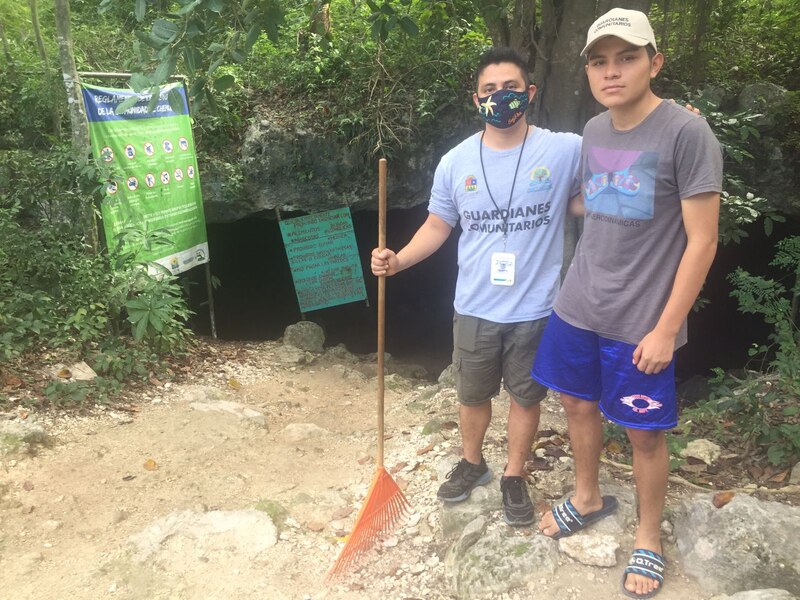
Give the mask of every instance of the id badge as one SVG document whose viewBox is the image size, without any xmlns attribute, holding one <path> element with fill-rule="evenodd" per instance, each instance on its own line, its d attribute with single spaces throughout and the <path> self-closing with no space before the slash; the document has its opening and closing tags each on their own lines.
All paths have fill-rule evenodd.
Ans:
<svg viewBox="0 0 800 600">
<path fill-rule="evenodd" d="M 514 284 L 515 267 L 515 256 L 513 253 L 501 252 L 494 252 L 491 256 L 491 281 L 492 285 L 511 286 Z"/>
</svg>

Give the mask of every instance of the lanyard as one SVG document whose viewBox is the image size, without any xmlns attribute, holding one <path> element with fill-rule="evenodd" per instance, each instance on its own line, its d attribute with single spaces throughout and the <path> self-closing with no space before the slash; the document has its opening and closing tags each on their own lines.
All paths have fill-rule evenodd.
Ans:
<svg viewBox="0 0 800 600">
<path fill-rule="evenodd" d="M 519 167 L 524 150 L 525 144 L 529 133 L 530 127 L 526 125 L 526 133 L 519 152 L 513 178 L 507 206 L 504 217 L 502 211 L 494 199 L 490 189 L 488 179 L 486 175 L 482 156 L 483 144 L 483 139 L 485 132 L 485 128 L 481 135 L 479 154 L 483 177 L 486 186 L 487 192 L 493 204 L 503 218 L 503 246 L 505 251 L 508 227 L 508 221 L 510 214 L 510 209 L 517 177 Z"/>
</svg>

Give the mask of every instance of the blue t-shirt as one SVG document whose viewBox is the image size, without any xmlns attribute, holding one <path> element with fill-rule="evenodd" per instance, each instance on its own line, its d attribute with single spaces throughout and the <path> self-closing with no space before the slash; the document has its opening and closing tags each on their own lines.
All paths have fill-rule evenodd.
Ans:
<svg viewBox="0 0 800 600">
<path fill-rule="evenodd" d="M 462 229 L 458 249 L 458 276 L 454 304 L 458 313 L 501 323 L 513 323 L 538 319 L 549 315 L 559 288 L 563 254 L 563 226 L 569 199 L 579 192 L 578 172 L 580 161 L 581 137 L 571 133 L 558 133 L 532 127 L 520 159 L 520 146 L 499 152 L 483 146 L 483 170 L 480 159 L 480 133 L 471 136 L 447 153 L 436 168 L 428 211 L 455 227 L 460 221 Z M 492 285 L 490 276 L 492 255 L 495 251 L 515 254 L 515 283 L 510 286 Z M 519 157 L 519 164 L 513 196 L 509 202 L 514 172 Z"/>
</svg>

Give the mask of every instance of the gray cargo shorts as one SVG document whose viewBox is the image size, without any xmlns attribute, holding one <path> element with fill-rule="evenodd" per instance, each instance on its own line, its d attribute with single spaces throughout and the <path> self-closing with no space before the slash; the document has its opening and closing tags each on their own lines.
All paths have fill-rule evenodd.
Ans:
<svg viewBox="0 0 800 600">
<path fill-rule="evenodd" d="M 515 323 L 499 323 L 455 313 L 453 331 L 454 342 L 453 361 L 459 402 L 470 407 L 485 403 L 499 393 L 501 380 L 505 388 L 521 406 L 526 407 L 541 401 L 546 395 L 547 389 L 532 378 L 530 373 L 538 345 L 547 322 L 547 317 L 538 320 Z"/>
</svg>

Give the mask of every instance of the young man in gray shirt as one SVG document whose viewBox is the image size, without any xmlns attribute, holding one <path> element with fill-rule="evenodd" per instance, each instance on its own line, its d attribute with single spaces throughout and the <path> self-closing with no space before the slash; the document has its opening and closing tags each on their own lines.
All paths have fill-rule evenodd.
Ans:
<svg viewBox="0 0 800 600">
<path fill-rule="evenodd" d="M 656 96 L 649 85 L 664 63 L 646 16 L 642 12 L 615 8 L 598 19 L 590 28 L 583 53 L 587 58 L 586 70 L 593 96 L 609 110 L 588 122 L 584 131 L 581 166 L 586 226 L 538 350 L 532 374 L 537 381 L 559 392 L 567 415 L 576 468 L 575 495 L 543 516 L 539 526 L 545 535 L 557 538 L 569 535 L 617 509 L 616 498 L 601 495 L 597 477 L 603 440 L 601 414 L 625 427 L 633 448 L 633 463 L 640 516 L 632 556 L 623 576 L 622 592 L 633 598 L 651 598 L 663 586 L 664 562 L 660 540 L 660 525 L 666 494 L 669 460 L 665 431 L 677 424 L 673 353 L 686 342 L 686 317 L 700 291 L 716 252 L 723 158 L 719 144 L 704 119 Z"/>
</svg>

